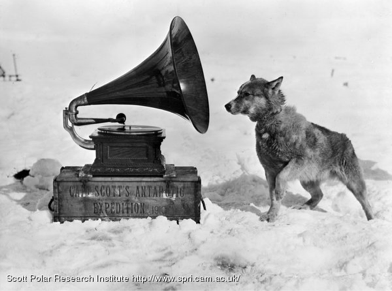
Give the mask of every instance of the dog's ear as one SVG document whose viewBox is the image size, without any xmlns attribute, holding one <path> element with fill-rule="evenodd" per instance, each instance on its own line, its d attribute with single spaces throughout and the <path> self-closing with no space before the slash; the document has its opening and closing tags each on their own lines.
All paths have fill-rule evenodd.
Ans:
<svg viewBox="0 0 392 291">
<path fill-rule="evenodd" d="M 274 92 L 277 92 L 280 88 L 281 84 L 283 80 L 283 77 L 280 77 L 277 79 L 267 83 L 267 87 Z"/>
<path fill-rule="evenodd" d="M 251 81 L 257 80 L 256 79 L 255 75 L 252 74 L 250 78 L 250 82 Z"/>
</svg>

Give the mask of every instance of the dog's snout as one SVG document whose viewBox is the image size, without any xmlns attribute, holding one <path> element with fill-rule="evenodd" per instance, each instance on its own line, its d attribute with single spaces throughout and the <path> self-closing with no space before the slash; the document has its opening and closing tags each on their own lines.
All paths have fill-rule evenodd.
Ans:
<svg viewBox="0 0 392 291">
<path fill-rule="evenodd" d="M 232 105 L 231 107 L 231 103 L 227 103 L 225 106 L 225 107 L 228 112 L 230 112 Z"/>
</svg>

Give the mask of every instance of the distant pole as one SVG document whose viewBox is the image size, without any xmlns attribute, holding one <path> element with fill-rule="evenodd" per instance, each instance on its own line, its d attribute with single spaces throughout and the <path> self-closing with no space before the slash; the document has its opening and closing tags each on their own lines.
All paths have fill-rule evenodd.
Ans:
<svg viewBox="0 0 392 291">
<path fill-rule="evenodd" d="M 16 81 L 21 81 L 21 79 L 19 79 L 19 76 L 17 72 L 16 59 L 15 54 L 13 54 L 13 58 L 15 73 Z"/>
</svg>

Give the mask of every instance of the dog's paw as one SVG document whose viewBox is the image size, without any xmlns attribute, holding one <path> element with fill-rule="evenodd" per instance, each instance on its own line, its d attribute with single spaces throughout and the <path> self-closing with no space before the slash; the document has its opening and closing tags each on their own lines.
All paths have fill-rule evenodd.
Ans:
<svg viewBox="0 0 392 291">
<path fill-rule="evenodd" d="M 275 221 L 277 217 L 277 213 L 273 213 L 272 211 L 271 213 L 265 212 L 267 213 L 262 213 L 259 218 L 260 221 L 265 221 L 270 222 L 270 223 Z"/>
<path fill-rule="evenodd" d="M 269 216 L 267 212 L 263 213 L 262 212 L 259 218 L 260 221 L 268 221 Z"/>
</svg>

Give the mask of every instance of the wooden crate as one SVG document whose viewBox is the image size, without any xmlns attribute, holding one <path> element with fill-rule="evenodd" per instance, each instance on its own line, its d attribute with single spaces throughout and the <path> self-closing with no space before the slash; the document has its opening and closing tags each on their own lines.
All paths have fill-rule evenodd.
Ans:
<svg viewBox="0 0 392 291">
<path fill-rule="evenodd" d="M 173 167 L 174 171 L 170 177 L 90 177 L 80 176 L 82 167 L 66 167 L 62 169 L 60 174 L 54 179 L 54 197 L 53 206 L 55 222 L 60 222 L 78 220 L 84 221 L 89 219 L 116 220 L 132 218 L 154 218 L 161 215 L 171 220 L 192 219 L 199 223 L 200 219 L 201 185 L 201 181 L 196 168 L 192 167 Z"/>
</svg>

